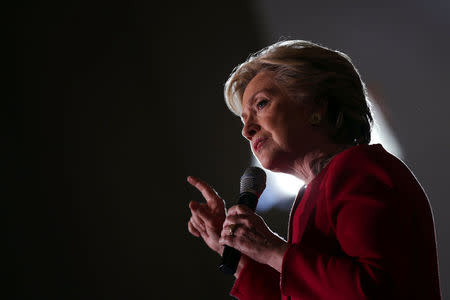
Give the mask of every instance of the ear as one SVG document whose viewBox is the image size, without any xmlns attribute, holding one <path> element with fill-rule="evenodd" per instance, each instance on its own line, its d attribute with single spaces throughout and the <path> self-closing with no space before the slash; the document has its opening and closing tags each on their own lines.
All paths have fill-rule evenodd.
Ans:
<svg viewBox="0 0 450 300">
<path fill-rule="evenodd" d="M 309 114 L 309 123 L 313 126 L 318 126 L 321 124 L 323 127 L 323 121 L 327 119 L 326 112 L 327 114 L 328 101 L 320 100 L 316 100 L 312 107 L 310 109 Z"/>
<path fill-rule="evenodd" d="M 328 118 L 327 114 L 328 112 L 328 100 L 321 98 L 319 99 L 314 101 L 314 103 L 312 107 L 311 107 L 309 119 L 310 124 L 314 126 L 318 126 L 320 125 L 322 126 L 320 127 L 327 126 L 328 122 L 327 120 Z"/>
</svg>

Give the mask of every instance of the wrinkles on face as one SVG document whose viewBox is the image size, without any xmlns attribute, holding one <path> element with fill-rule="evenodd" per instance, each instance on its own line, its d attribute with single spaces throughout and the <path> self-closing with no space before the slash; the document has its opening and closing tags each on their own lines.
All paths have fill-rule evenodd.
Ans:
<svg viewBox="0 0 450 300">
<path fill-rule="evenodd" d="M 295 157 L 299 153 L 297 145 L 299 139 L 304 133 L 308 134 L 306 130 L 304 106 L 290 99 L 285 90 L 276 83 L 273 72 L 264 71 L 258 74 L 251 80 L 243 94 L 242 111 L 241 119 L 244 125 L 242 131 L 243 136 L 250 142 L 253 153 L 264 167 L 278 172 L 287 168 L 286 164 L 291 164 Z"/>
</svg>

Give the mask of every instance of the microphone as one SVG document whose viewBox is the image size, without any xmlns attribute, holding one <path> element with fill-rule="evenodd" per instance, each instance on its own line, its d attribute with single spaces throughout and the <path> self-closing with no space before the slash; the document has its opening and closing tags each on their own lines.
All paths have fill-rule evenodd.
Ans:
<svg viewBox="0 0 450 300">
<path fill-rule="evenodd" d="M 245 205 L 254 211 L 257 205 L 258 199 L 264 190 L 266 186 L 266 174 L 261 168 L 257 167 L 248 167 L 245 171 L 240 180 L 240 195 L 237 204 Z M 240 260 L 241 254 L 239 251 L 234 248 L 225 245 L 222 257 L 221 264 L 219 265 L 219 269 L 226 274 L 230 274 L 232 275 L 235 273 Z"/>
</svg>

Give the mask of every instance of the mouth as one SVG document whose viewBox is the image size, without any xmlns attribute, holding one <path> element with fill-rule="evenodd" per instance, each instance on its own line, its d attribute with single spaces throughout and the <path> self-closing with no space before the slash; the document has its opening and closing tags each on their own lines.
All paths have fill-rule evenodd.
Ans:
<svg viewBox="0 0 450 300">
<path fill-rule="evenodd" d="M 267 139 L 268 138 L 259 137 L 261 138 L 258 138 L 254 141 L 252 145 L 253 147 L 254 152 L 259 152 L 261 149 L 263 145 Z"/>
</svg>

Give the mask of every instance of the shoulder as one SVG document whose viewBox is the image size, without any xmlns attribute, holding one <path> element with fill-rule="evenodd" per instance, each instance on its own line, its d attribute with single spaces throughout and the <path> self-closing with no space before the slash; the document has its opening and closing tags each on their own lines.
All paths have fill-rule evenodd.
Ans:
<svg viewBox="0 0 450 300">
<path fill-rule="evenodd" d="M 380 145 L 358 145 L 344 151 L 335 156 L 329 164 L 321 183 L 320 189 L 323 193 L 325 206 L 332 219 L 336 218 L 339 213 L 345 208 L 351 208 L 351 211 L 355 211 L 359 214 L 367 216 L 363 211 L 375 211 L 381 208 L 386 208 L 396 204 L 394 199 L 398 196 L 398 174 L 394 174 L 390 169 L 391 162 L 395 157 L 390 154 Z"/>
<path fill-rule="evenodd" d="M 395 160 L 399 161 L 397 158 L 385 150 L 381 144 L 375 144 L 371 145 L 358 145 L 345 150 L 340 153 L 331 161 L 330 165 L 339 166 L 344 164 L 348 166 L 352 166 L 356 165 L 360 163 L 381 163 Z"/>
<path fill-rule="evenodd" d="M 347 180 L 352 177 L 375 177 L 389 184 L 392 184 L 392 177 L 401 169 L 406 169 L 406 167 L 398 158 L 387 152 L 379 143 L 374 145 L 360 145 L 352 147 L 340 153 L 330 162 L 327 177 L 330 179 L 338 177 L 342 180 Z"/>
<path fill-rule="evenodd" d="M 343 192 L 380 194 L 394 194 L 408 196 L 403 198 L 411 198 L 410 194 L 423 197 L 424 193 L 420 184 L 409 168 L 399 159 L 385 150 L 379 143 L 374 145 L 360 145 L 352 147 L 336 155 L 329 164 L 322 181 L 322 187 L 324 187 L 329 195 Z"/>
</svg>

